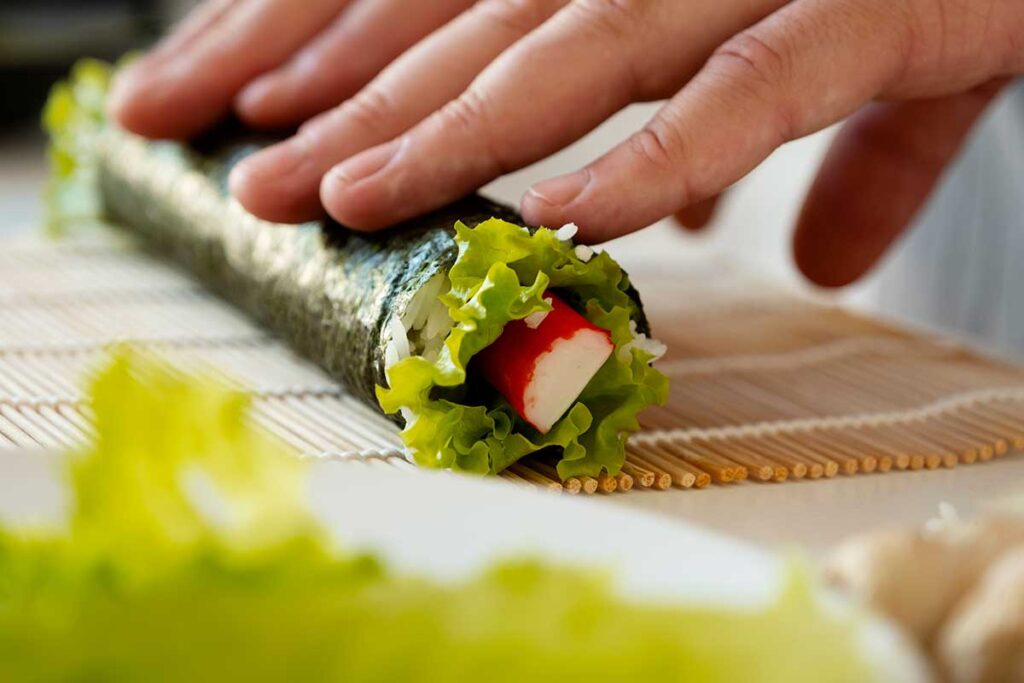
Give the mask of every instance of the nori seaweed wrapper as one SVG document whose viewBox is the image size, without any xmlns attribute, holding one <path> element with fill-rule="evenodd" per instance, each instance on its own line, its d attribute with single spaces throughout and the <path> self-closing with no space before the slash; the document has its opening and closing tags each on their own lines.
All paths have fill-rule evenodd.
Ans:
<svg viewBox="0 0 1024 683">
<path fill-rule="evenodd" d="M 330 221 L 297 226 L 272 224 L 249 215 L 228 194 L 226 183 L 231 167 L 264 144 L 223 130 L 190 147 L 176 143 L 149 142 L 109 127 L 103 131 L 97 149 L 98 175 L 104 210 L 111 221 L 141 235 L 150 248 L 174 260 L 223 297 L 238 305 L 319 365 L 367 403 L 378 408 L 374 387 L 385 384 L 384 353 L 387 342 L 387 321 L 396 314 L 402 316 L 415 293 L 432 277 L 451 268 L 457 255 L 452 229 L 457 220 L 471 226 L 493 216 L 522 224 L 515 210 L 476 195 L 381 233 L 356 233 Z"/>
</svg>

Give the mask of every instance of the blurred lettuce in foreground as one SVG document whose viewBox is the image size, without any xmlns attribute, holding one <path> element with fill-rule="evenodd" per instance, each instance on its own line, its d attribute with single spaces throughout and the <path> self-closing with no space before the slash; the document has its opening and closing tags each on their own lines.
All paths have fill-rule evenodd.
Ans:
<svg viewBox="0 0 1024 683">
<path fill-rule="evenodd" d="M 43 114 L 42 123 L 50 141 L 47 152 L 50 161 L 51 173 L 44 192 L 45 227 L 48 233 L 57 235 L 103 222 L 103 212 L 97 185 L 96 170 L 92 161 L 94 154 L 87 132 L 102 124 L 105 117 L 104 107 L 112 73 L 110 65 L 97 60 L 84 59 L 75 64 L 71 78 L 55 85 L 47 101 Z"/>
<path fill-rule="evenodd" d="M 156 681 L 167 680 L 510 681 L 514 680 L 865 681 L 871 677 L 856 653 L 855 627 L 822 614 L 805 582 L 792 579 L 775 604 L 755 611 L 639 605 L 619 600 L 601 576 L 524 561 L 504 563 L 467 582 L 448 586 L 388 573 L 375 558 L 337 551 L 305 505 L 304 464 L 247 422 L 245 400 L 210 383 L 182 378 L 153 360 L 123 351 L 92 386 L 98 436 L 96 444 L 69 464 L 72 499 L 66 528 L 47 533 L 0 529 L 0 680 Z"/>
</svg>

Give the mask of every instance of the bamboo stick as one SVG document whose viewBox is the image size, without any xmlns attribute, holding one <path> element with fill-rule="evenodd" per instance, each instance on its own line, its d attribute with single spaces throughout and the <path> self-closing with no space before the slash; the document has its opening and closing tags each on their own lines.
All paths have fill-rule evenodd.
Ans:
<svg viewBox="0 0 1024 683">
<path fill-rule="evenodd" d="M 682 464 L 706 473 L 717 483 L 728 483 L 739 480 L 742 472 L 742 478 L 746 478 L 746 468 L 718 458 L 707 458 L 690 448 L 688 442 L 660 441 L 658 444 L 662 450 L 676 457 Z"/>
<path fill-rule="evenodd" d="M 774 475 L 773 466 L 757 453 L 750 451 L 735 443 L 726 444 L 721 441 L 713 441 L 697 437 L 688 441 L 688 446 L 705 457 L 712 458 L 717 458 L 723 461 L 732 463 L 736 466 L 745 468 L 749 475 L 761 481 L 770 481 Z"/>
<path fill-rule="evenodd" d="M 582 489 L 582 483 L 577 477 L 571 477 L 563 481 L 557 471 L 555 466 L 538 458 L 534 457 L 521 462 L 525 466 L 538 472 L 545 477 L 547 481 L 559 483 L 563 491 L 572 495 L 578 494 Z"/>
<path fill-rule="evenodd" d="M 712 477 L 705 471 L 687 462 L 657 443 L 646 443 L 644 452 L 642 456 L 642 460 L 659 467 L 671 475 L 674 485 L 683 488 L 704 488 L 712 483 Z"/>
<path fill-rule="evenodd" d="M 654 478 L 651 485 L 654 488 L 658 490 L 666 490 L 672 487 L 675 482 L 672 474 L 659 464 L 651 461 L 645 457 L 646 453 L 642 454 L 633 452 L 630 457 L 634 464 L 654 474 Z M 682 488 L 690 488 L 696 484 L 696 476 L 692 473 L 680 471 L 679 480 L 677 485 Z"/>
<path fill-rule="evenodd" d="M 817 451 L 838 464 L 840 472 L 848 476 L 856 474 L 860 468 L 860 462 L 858 458 L 851 456 L 835 447 L 827 438 L 820 434 L 811 430 L 804 430 L 799 433 L 801 440 Z"/>
<path fill-rule="evenodd" d="M 787 474 L 796 480 L 803 479 L 808 475 L 809 467 L 806 460 L 792 453 L 783 453 L 778 446 L 774 444 L 762 434 L 755 434 L 742 437 L 733 437 L 736 441 L 752 447 L 756 444 L 757 452 L 771 463 L 786 470 Z"/>
<path fill-rule="evenodd" d="M 600 493 L 609 494 L 615 492 L 618 487 L 618 483 L 616 477 L 603 472 L 597 477 L 598 485 L 598 490 Z"/>
<path fill-rule="evenodd" d="M 807 466 L 807 475 L 809 479 L 832 478 L 838 474 L 838 465 L 835 461 L 806 449 L 800 444 L 787 444 L 779 437 L 767 434 L 763 436 L 769 443 L 778 447 L 782 457 L 786 457 L 805 462 Z"/>
<path fill-rule="evenodd" d="M 685 467 L 683 463 L 677 461 L 673 458 L 662 458 L 660 454 L 651 449 L 646 451 L 641 455 L 635 453 L 634 457 L 638 463 L 650 469 L 659 469 L 670 475 L 672 485 L 681 488 L 688 489 L 697 485 L 697 475 Z M 705 473 L 699 472 L 708 478 L 710 484 L 710 477 Z"/>
<path fill-rule="evenodd" d="M 633 477 L 635 483 L 641 488 L 649 488 L 653 486 L 655 482 L 655 475 L 653 471 L 642 467 L 630 462 L 630 458 L 632 458 L 632 452 L 628 457 L 623 466 L 623 472 Z"/>
<path fill-rule="evenodd" d="M 532 483 L 546 490 L 556 492 L 560 492 L 564 489 L 560 480 L 555 480 L 520 462 L 517 462 L 509 467 L 514 473 L 527 481 Z"/>
</svg>

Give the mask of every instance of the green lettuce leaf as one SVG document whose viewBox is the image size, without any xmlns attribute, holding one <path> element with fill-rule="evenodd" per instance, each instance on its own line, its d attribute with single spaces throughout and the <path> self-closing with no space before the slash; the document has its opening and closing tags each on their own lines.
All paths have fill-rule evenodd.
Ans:
<svg viewBox="0 0 1024 683">
<path fill-rule="evenodd" d="M 45 227 L 49 234 L 60 235 L 81 227 L 101 223 L 103 215 L 94 162 L 94 153 L 90 147 L 93 131 L 101 127 L 105 120 L 105 103 L 113 71 L 113 66 L 98 60 L 84 59 L 76 63 L 69 78 L 53 86 L 43 113 L 42 122 L 49 139 L 48 153 L 51 171 L 44 193 Z"/>
<path fill-rule="evenodd" d="M 819 605 L 810 581 L 796 571 L 773 604 L 745 609 L 628 602 L 617 596 L 605 575 L 520 560 L 506 561 L 469 580 L 447 584 L 391 574 L 374 558 L 337 550 L 306 506 L 306 463 L 249 423 L 245 399 L 212 383 L 184 377 L 144 355 L 123 352 L 94 382 L 91 394 L 97 434 L 93 447 L 69 460 L 70 501 L 66 525 L 48 532 L 0 527 L 0 681 L 345 681 L 349 683 L 396 681 L 696 681 L 774 681 L 871 681 L 871 671 L 857 652 L 856 624 L 833 616 Z"/>
<path fill-rule="evenodd" d="M 455 325 L 436 362 L 415 356 L 401 360 L 388 369 L 389 387 L 377 387 L 380 405 L 388 414 L 404 410 L 409 417 L 401 436 L 418 464 L 479 473 L 498 472 L 530 453 L 554 446 L 562 450 L 557 472 L 563 477 L 617 473 L 623 464 L 625 437 L 639 428 L 636 415 L 648 405 L 665 403 L 668 387 L 667 378 L 650 366 L 651 356 L 640 348 L 625 348 L 633 339 L 630 324 L 641 316 L 636 303 L 628 294 L 629 282 L 624 272 L 607 253 L 597 253 L 586 263 L 578 258 L 571 243 L 558 239 L 554 231 L 542 228 L 532 232 L 503 220 L 491 219 L 471 228 L 461 223 L 456 225 L 457 259 L 449 274 L 451 289 L 442 299 Z M 507 323 L 550 308 L 542 299 L 547 288 L 567 288 L 591 322 L 611 332 L 616 350 L 565 416 L 543 435 L 522 420 L 506 402 L 492 398 L 484 405 L 467 405 L 439 395 L 438 389 L 462 386 L 467 380 L 467 366 L 474 355 L 497 339 Z"/>
</svg>

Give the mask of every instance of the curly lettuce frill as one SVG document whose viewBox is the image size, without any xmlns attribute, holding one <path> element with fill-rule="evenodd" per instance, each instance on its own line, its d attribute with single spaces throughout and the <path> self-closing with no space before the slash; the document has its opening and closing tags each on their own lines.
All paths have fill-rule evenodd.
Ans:
<svg viewBox="0 0 1024 683">
<path fill-rule="evenodd" d="M 114 67 L 102 61 L 84 59 L 76 63 L 69 79 L 56 84 L 51 91 L 42 116 L 42 124 L 49 137 L 48 153 L 51 171 L 44 195 L 45 224 L 48 234 L 60 235 L 76 228 L 102 223 L 102 204 L 97 185 L 94 154 L 90 146 L 93 133 L 105 124 L 105 104 Z"/>
<path fill-rule="evenodd" d="M 462 223 L 456 224 L 457 259 L 449 274 L 451 290 L 442 297 L 454 325 L 436 361 L 417 356 L 406 358 L 388 368 L 389 388 L 377 387 L 379 405 L 388 413 L 403 412 L 410 417 L 401 436 L 418 464 L 478 473 L 499 472 L 524 456 L 549 447 L 560 447 L 562 454 L 556 469 L 562 478 L 618 472 L 623 464 L 626 436 L 638 429 L 637 414 L 648 405 L 665 403 L 668 387 L 667 379 L 649 365 L 654 358 L 642 348 L 623 348 L 633 340 L 630 322 L 639 318 L 638 304 L 628 295 L 629 281 L 619 265 L 603 252 L 585 262 L 578 258 L 571 243 L 559 239 L 554 231 L 542 228 L 533 233 L 506 221 L 491 219 L 471 229 Z M 548 288 L 568 289 L 589 321 L 611 332 L 616 349 L 568 412 L 544 435 L 523 421 L 505 401 L 495 400 L 489 405 L 466 405 L 438 395 L 444 389 L 466 384 L 468 366 L 474 355 L 496 340 L 507 323 L 552 308 L 542 298 Z"/>
</svg>

